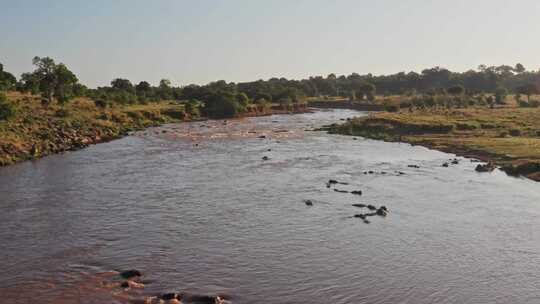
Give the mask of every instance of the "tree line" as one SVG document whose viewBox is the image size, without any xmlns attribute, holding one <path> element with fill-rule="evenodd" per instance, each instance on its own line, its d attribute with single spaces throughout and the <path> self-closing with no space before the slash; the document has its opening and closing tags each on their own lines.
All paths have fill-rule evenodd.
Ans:
<svg viewBox="0 0 540 304">
<path fill-rule="evenodd" d="M 145 80 L 135 84 L 128 79 L 118 78 L 112 80 L 109 86 L 90 88 L 80 83 L 77 77 L 67 66 L 48 57 L 35 57 L 32 61 L 35 67 L 34 71 L 22 74 L 18 79 L 0 66 L 0 90 L 14 90 L 42 95 L 42 103 L 46 106 L 55 100 L 62 105 L 75 97 L 83 96 L 91 98 L 101 107 L 106 107 L 112 104 L 126 104 L 145 103 L 151 101 L 172 100 L 184 103 L 187 109 L 196 113 L 200 111 L 211 117 L 230 117 L 246 111 L 253 107 L 268 108 L 272 103 L 287 107 L 305 103 L 307 97 L 317 97 L 338 96 L 355 100 L 374 100 L 376 95 L 399 95 L 416 96 L 455 95 L 466 94 L 470 96 L 486 94 L 495 94 L 490 98 L 500 99 L 511 93 L 530 96 L 539 92 L 536 84 L 540 83 L 540 71 L 527 71 L 522 64 L 494 66 L 481 65 L 477 69 L 464 72 L 455 72 L 439 67 L 425 69 L 420 72 L 404 72 L 388 75 L 362 74 L 315 76 L 300 80 L 293 80 L 282 78 L 236 83 L 221 80 L 202 85 L 173 86 L 169 80 L 163 78 L 156 87 Z"/>
</svg>

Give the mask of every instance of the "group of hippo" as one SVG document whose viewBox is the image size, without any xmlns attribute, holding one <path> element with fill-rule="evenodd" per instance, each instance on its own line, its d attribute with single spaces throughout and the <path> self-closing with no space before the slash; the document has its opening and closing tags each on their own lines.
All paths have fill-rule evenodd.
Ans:
<svg viewBox="0 0 540 304">
<path fill-rule="evenodd" d="M 196 295 L 185 293 L 176 293 L 172 292 L 170 293 L 166 293 L 145 297 L 144 299 L 137 301 L 131 301 L 135 304 L 185 304 L 189 303 L 196 304 L 225 304 L 226 302 L 224 298 L 220 296 Z M 118 276 L 121 280 L 114 283 L 114 285 L 127 291 L 131 289 L 143 289 L 145 286 L 141 279 L 143 275 L 141 271 L 133 269 L 120 272 Z"/>
<path fill-rule="evenodd" d="M 354 207 L 361 208 L 366 208 L 371 212 L 355 214 L 352 218 L 358 218 L 363 219 L 364 223 L 369 224 L 370 222 L 367 217 L 375 216 L 379 216 L 386 217 L 389 212 L 388 208 L 385 206 L 381 206 L 377 208 L 376 206 L 369 204 L 356 203 L 351 205 Z M 326 188 L 331 188 L 336 185 L 348 185 L 348 183 L 330 179 L 326 184 Z M 350 193 L 354 195 L 362 196 L 362 191 L 360 190 L 346 191 L 348 190 L 341 190 L 334 187 L 333 190 L 340 193 Z M 312 200 L 304 200 L 304 203 L 308 206 L 313 206 L 314 204 Z"/>
</svg>

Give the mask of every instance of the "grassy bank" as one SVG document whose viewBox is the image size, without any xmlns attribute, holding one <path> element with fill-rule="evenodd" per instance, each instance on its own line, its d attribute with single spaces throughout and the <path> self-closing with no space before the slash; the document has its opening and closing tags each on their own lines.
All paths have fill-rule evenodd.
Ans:
<svg viewBox="0 0 540 304">
<path fill-rule="evenodd" d="M 87 98 L 78 98 L 62 107 L 55 103 L 45 106 L 41 105 L 41 97 L 11 92 L 7 94 L 9 104 L 13 105 L 15 109 L 15 115 L 6 120 L 0 120 L 0 167 L 21 161 L 39 158 L 51 154 L 80 149 L 89 145 L 107 141 L 124 136 L 130 131 L 168 123 L 187 121 L 194 119 L 205 119 L 200 117 L 191 117 L 185 110 L 184 105 L 174 101 L 163 101 L 144 104 L 128 105 L 113 104 L 104 108 L 96 106 L 95 102 Z M 277 105 L 271 105 L 267 108 L 261 109 L 254 108 L 238 116 L 244 117 L 294 113 L 302 113 L 308 111 L 306 107 L 294 107 L 286 109 Z"/>
<path fill-rule="evenodd" d="M 14 93 L 8 93 L 8 101 L 16 106 L 16 114 L 8 120 L 0 120 L 0 165 L 8 165 L 19 161 L 37 158 L 50 154 L 79 149 L 89 145 L 114 139 L 125 135 L 128 131 L 170 122 L 176 122 L 188 119 L 181 105 L 164 102 L 132 106 L 116 106 L 105 108 L 97 107 L 92 100 L 81 98 L 77 99 L 63 107 L 54 104 L 46 107 L 42 106 L 39 97 Z"/>
<path fill-rule="evenodd" d="M 540 182 L 540 108 L 526 108 L 506 107 L 492 109 L 484 108 L 418 110 L 413 112 L 388 113 L 384 112 L 373 114 L 366 117 L 355 118 L 345 123 L 331 126 L 329 132 L 341 134 L 360 136 L 388 141 L 402 141 L 464 156 L 471 157 L 493 162 L 510 175 L 523 175 Z"/>
</svg>

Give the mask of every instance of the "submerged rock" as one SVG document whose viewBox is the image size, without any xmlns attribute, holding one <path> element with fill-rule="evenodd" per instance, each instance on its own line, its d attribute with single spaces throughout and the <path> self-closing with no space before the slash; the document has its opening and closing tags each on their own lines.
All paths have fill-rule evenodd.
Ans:
<svg viewBox="0 0 540 304">
<path fill-rule="evenodd" d="M 352 204 L 353 207 L 364 208 L 367 206 L 364 204 L 359 203 L 357 204 Z"/>
<path fill-rule="evenodd" d="M 370 210 L 375 210 L 378 208 L 374 207 L 376 206 L 370 205 L 365 206 Z"/>
<path fill-rule="evenodd" d="M 337 189 L 334 189 L 335 192 L 344 193 L 349 193 L 349 191 Z"/>
<path fill-rule="evenodd" d="M 417 165 L 408 165 L 409 168 L 417 168 L 417 169 L 421 167 Z"/>
</svg>

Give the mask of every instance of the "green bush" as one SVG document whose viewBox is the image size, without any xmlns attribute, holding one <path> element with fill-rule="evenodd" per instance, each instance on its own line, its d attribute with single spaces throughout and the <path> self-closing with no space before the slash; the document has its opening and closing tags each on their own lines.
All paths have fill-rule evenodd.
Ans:
<svg viewBox="0 0 540 304">
<path fill-rule="evenodd" d="M 5 94 L 0 92 L 0 120 L 6 120 L 10 118 L 14 115 L 16 111 L 15 106 L 7 101 L 7 96 L 6 98 Z"/>
<path fill-rule="evenodd" d="M 97 107 L 101 108 L 105 108 L 110 105 L 109 104 L 106 100 L 102 99 L 96 99 L 98 100 L 94 100 L 94 102 L 96 106 Z"/>
<path fill-rule="evenodd" d="M 509 134 L 512 136 L 519 136 L 521 135 L 521 131 L 518 129 L 511 129 L 510 131 L 509 129 Z"/>
<path fill-rule="evenodd" d="M 520 100 L 518 101 L 519 107 L 528 107 L 530 106 L 529 103 L 523 100 Z"/>
<path fill-rule="evenodd" d="M 392 105 L 388 104 L 386 105 L 385 106 L 385 110 L 389 112 L 397 112 L 399 111 L 399 107 L 396 105 Z"/>
</svg>

